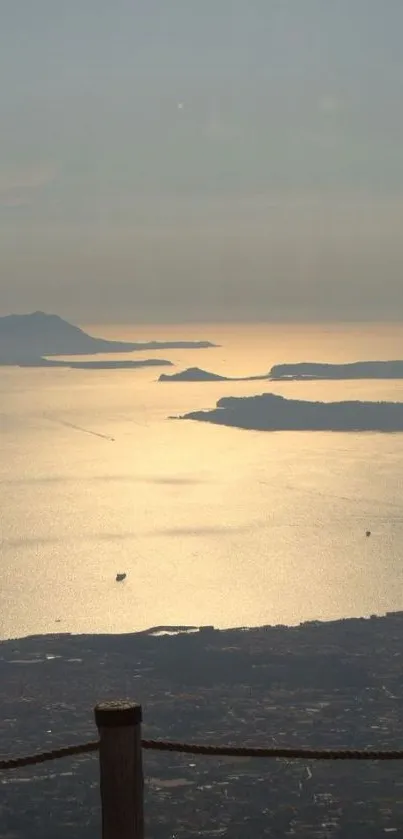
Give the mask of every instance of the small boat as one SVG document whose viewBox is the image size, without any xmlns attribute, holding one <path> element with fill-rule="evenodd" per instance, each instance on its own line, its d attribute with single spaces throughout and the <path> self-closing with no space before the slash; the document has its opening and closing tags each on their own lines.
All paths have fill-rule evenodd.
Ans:
<svg viewBox="0 0 403 839">
<path fill-rule="evenodd" d="M 116 578 L 116 582 L 118 582 L 123 581 L 126 577 L 127 576 L 126 573 L 117 573 Z"/>
</svg>

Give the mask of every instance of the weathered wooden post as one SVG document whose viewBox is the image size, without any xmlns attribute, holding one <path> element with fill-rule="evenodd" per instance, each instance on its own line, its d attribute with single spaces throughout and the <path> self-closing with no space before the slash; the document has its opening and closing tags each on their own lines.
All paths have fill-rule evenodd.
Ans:
<svg viewBox="0 0 403 839">
<path fill-rule="evenodd" d="M 102 839 L 144 839 L 143 780 L 141 740 L 141 732 L 142 710 L 140 705 L 127 701 L 99 703 L 95 709 L 95 719 L 100 738 L 100 785 L 102 809 Z"/>
</svg>

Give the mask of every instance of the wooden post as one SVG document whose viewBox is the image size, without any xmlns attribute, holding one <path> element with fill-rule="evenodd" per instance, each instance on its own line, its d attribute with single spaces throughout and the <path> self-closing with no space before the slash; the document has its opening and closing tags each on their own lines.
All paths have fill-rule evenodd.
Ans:
<svg viewBox="0 0 403 839">
<path fill-rule="evenodd" d="M 102 839 L 144 839 L 143 786 L 141 735 L 142 710 L 140 705 L 127 701 L 99 703 L 95 709 L 95 719 L 100 738 L 100 783 L 102 810 Z"/>
</svg>

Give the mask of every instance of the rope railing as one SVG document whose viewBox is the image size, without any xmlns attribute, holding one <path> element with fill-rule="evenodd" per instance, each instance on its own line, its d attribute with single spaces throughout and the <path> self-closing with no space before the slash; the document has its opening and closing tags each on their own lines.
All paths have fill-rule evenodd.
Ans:
<svg viewBox="0 0 403 839">
<path fill-rule="evenodd" d="M 282 748 L 274 747 L 240 747 L 224 745 L 207 745 L 165 741 L 142 740 L 142 749 L 173 752 L 197 755 L 243 758 L 263 758 L 317 760 L 403 760 L 403 750 L 381 750 L 315 749 L 286 747 Z"/>
<path fill-rule="evenodd" d="M 372 761 L 403 760 L 403 750 L 382 750 L 318 749 L 285 747 L 281 748 L 199 744 L 174 741 L 142 739 L 141 744 L 142 749 L 164 752 L 172 752 L 193 755 L 244 758 L 263 758 L 299 760 L 361 760 Z M 0 759 L 0 771 L 11 770 L 35 765 L 68 757 L 81 755 L 99 751 L 99 741 L 89 741 L 89 742 L 13 758 Z"/>
<path fill-rule="evenodd" d="M 86 743 L 64 747 L 23 756 L 19 756 L 11 758 L 0 759 L 0 771 L 17 769 L 35 765 L 68 757 L 81 755 L 99 750 L 99 741 L 90 741 Z"/>
<path fill-rule="evenodd" d="M 118 824 L 120 839 L 144 839 L 142 750 L 148 750 L 206 756 L 244 758 L 268 758 L 311 761 L 394 761 L 403 759 L 403 750 L 361 749 L 320 749 L 285 747 L 260 747 L 202 744 L 162 740 L 141 739 L 142 707 L 133 702 L 108 702 L 95 707 L 95 719 L 100 736 L 99 740 L 90 741 L 25 756 L 0 759 L 0 771 L 17 769 L 64 758 L 99 752 L 102 812 L 102 839 L 116 839 Z"/>
</svg>

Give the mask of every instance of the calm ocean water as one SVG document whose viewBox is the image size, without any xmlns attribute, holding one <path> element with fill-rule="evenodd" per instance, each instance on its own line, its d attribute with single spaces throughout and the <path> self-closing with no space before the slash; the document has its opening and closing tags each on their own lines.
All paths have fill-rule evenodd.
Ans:
<svg viewBox="0 0 403 839">
<path fill-rule="evenodd" d="M 403 506 L 402 487 L 403 435 L 318 433 L 261 433 L 166 419 L 171 415 L 212 406 L 223 395 L 247 395 L 270 391 L 301 398 L 326 400 L 347 398 L 403 400 L 403 382 L 377 381 L 310 383 L 157 383 L 162 369 L 102 371 L 0 368 L 0 527 L 1 549 L 0 638 L 61 631 L 81 632 L 128 631 L 163 624 L 255 625 L 378 613 L 403 608 Z M 195 365 L 227 375 L 250 375 L 268 372 L 272 364 L 287 361 L 346 361 L 403 357 L 403 327 L 393 326 L 331 326 L 323 327 L 198 325 L 185 327 L 97 328 L 91 331 L 106 337 L 137 340 L 185 338 L 210 339 L 221 345 L 218 349 L 145 352 L 138 358 L 156 355 L 173 361 L 178 369 Z M 116 572 L 127 572 L 125 583 L 115 584 Z"/>
</svg>

